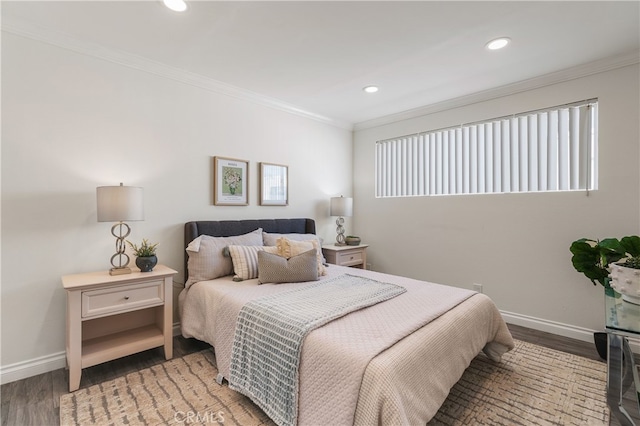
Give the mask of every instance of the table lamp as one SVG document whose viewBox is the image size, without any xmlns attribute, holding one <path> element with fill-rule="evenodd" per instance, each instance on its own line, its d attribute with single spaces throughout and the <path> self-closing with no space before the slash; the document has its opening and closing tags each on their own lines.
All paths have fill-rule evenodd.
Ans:
<svg viewBox="0 0 640 426">
<path fill-rule="evenodd" d="M 98 222 L 117 222 L 111 229 L 111 233 L 116 239 L 116 252 L 111 258 L 111 264 L 113 267 L 109 270 L 110 275 L 118 275 L 131 273 L 131 269 L 127 266 L 129 262 L 129 257 L 125 252 L 126 247 L 125 242 L 125 238 L 130 234 L 131 228 L 123 221 L 144 221 L 143 188 L 124 186 L 121 182 L 119 186 L 109 186 L 97 187 L 97 218 Z"/>
<path fill-rule="evenodd" d="M 338 216 L 336 223 L 337 227 L 336 230 L 337 234 L 336 241 L 336 246 L 346 246 L 344 232 L 344 216 L 350 217 L 352 214 L 353 199 L 352 198 L 340 196 L 341 197 L 332 197 L 330 200 L 330 216 Z"/>
</svg>

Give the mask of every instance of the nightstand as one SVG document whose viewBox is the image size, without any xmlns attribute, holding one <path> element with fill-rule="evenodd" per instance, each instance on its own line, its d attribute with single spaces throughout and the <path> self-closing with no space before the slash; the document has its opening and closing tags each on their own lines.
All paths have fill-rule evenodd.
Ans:
<svg viewBox="0 0 640 426">
<path fill-rule="evenodd" d="M 323 254 L 328 263 L 344 266 L 355 267 L 363 269 L 367 269 L 366 264 L 366 252 L 368 245 L 366 244 L 361 244 L 357 246 L 351 246 L 347 245 L 343 246 L 329 245 L 323 245 L 322 248 Z"/>
<path fill-rule="evenodd" d="M 67 333 L 66 348 L 67 364 L 69 371 L 69 392 L 77 390 L 80 384 L 82 369 L 118 358 L 160 346 L 164 346 L 165 359 L 171 359 L 173 350 L 172 331 L 173 298 L 172 293 L 173 276 L 178 272 L 163 265 L 157 265 L 152 271 L 143 273 L 135 269 L 131 274 L 121 275 L 111 275 L 106 271 L 62 276 L 62 282 L 67 294 L 66 329 Z"/>
</svg>

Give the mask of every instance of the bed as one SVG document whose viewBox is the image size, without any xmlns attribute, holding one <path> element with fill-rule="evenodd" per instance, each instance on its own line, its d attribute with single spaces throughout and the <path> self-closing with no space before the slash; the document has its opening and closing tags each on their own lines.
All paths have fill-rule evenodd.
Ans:
<svg viewBox="0 0 640 426">
<path fill-rule="evenodd" d="M 493 302 L 485 295 L 462 289 L 370 271 L 331 265 L 326 265 L 325 274 L 313 282 L 289 282 L 281 284 L 259 284 L 258 279 L 233 280 L 235 271 L 219 270 L 216 274 L 226 274 L 212 279 L 204 279 L 196 262 L 201 254 L 194 253 L 194 242 L 214 241 L 216 251 L 225 244 L 247 247 L 258 244 L 258 235 L 262 235 L 262 242 L 272 246 L 275 238 L 286 235 L 294 240 L 307 240 L 315 238 L 315 222 L 311 219 L 286 219 L 189 222 L 185 224 L 185 262 L 188 280 L 179 298 L 182 333 L 184 337 L 206 341 L 213 346 L 221 379 L 229 380 L 237 319 L 251 301 L 277 298 L 299 287 L 345 279 L 364 280 L 400 287 L 407 291 L 388 300 L 351 312 L 313 330 L 306 336 L 301 349 L 294 424 L 306 425 L 323 424 L 425 424 L 434 416 L 473 358 L 483 351 L 492 360 L 499 362 L 503 353 L 513 348 L 514 343 L 505 323 Z"/>
</svg>

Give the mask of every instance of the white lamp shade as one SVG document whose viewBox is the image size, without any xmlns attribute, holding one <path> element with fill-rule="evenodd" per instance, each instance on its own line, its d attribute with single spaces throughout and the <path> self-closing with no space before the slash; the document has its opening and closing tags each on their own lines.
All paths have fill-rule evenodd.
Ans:
<svg viewBox="0 0 640 426">
<path fill-rule="evenodd" d="M 342 197 L 332 197 L 330 201 L 330 216 L 346 216 L 348 217 L 352 216 L 353 202 L 353 198 L 346 197 L 340 196 Z"/>
<path fill-rule="evenodd" d="M 98 222 L 139 221 L 144 220 L 143 188 L 124 186 L 122 184 L 119 186 L 109 186 L 97 187 L 97 218 Z"/>
</svg>

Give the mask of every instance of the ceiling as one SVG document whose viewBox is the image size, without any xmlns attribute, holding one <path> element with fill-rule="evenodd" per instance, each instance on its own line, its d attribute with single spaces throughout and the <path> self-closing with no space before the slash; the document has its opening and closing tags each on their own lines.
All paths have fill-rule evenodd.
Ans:
<svg viewBox="0 0 640 426">
<path fill-rule="evenodd" d="M 86 1 L 2 2 L 3 30 L 9 22 L 19 22 L 112 51 L 122 52 L 182 72 L 188 72 L 216 83 L 320 117 L 351 125 L 509 85 L 606 58 L 638 53 L 640 49 L 640 1 L 532 1 L 465 2 L 459 1 L 317 1 L 252 2 L 190 1 L 187 12 L 179 13 L 166 9 L 159 0 L 146 1 Z M 509 36 L 513 41 L 507 48 L 497 51 L 485 50 L 485 42 L 499 36 Z M 367 94 L 361 89 L 370 83 L 380 87 L 379 93 Z"/>
</svg>

